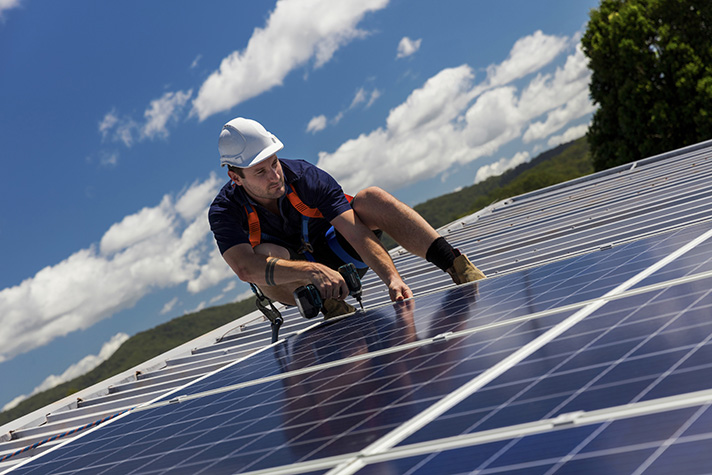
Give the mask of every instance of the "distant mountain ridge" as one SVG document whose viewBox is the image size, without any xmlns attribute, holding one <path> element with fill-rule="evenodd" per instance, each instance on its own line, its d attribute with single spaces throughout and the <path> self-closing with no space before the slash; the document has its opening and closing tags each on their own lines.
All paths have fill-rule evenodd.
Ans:
<svg viewBox="0 0 712 475">
<path fill-rule="evenodd" d="M 414 207 L 432 226 L 438 228 L 455 220 L 473 213 L 495 202 L 593 173 L 588 145 L 585 136 L 574 141 L 560 145 L 539 155 L 533 159 L 499 175 L 490 177 L 483 181 L 454 192 L 431 199 Z"/>
<path fill-rule="evenodd" d="M 254 299 L 250 298 L 242 301 L 205 309 L 195 313 L 187 314 L 132 336 L 108 359 L 92 371 L 72 380 L 30 397 L 11 409 L 0 413 L 0 425 L 4 424 L 133 367 L 255 310 Z M 482 182 L 452 193 L 431 199 L 414 207 L 431 225 L 437 228 L 459 218 L 470 214 L 494 202 L 593 173 L 593 168 L 586 139 L 585 137 L 544 152 L 531 160 L 497 176 L 490 177 Z M 270 330 L 265 323 L 265 333 Z M 389 247 L 389 242 L 385 239 L 384 244 Z M 391 246 L 395 244 L 391 239 Z"/>
</svg>

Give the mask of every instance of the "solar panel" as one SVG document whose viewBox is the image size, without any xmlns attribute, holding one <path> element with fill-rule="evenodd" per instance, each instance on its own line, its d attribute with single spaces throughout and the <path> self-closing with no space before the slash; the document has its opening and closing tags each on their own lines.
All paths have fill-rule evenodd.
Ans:
<svg viewBox="0 0 712 475">
<path fill-rule="evenodd" d="M 481 443 L 461 446 L 450 440 L 450 446 L 458 447 L 423 455 L 412 455 L 413 447 L 410 455 L 380 462 L 374 457 L 366 460 L 377 460 L 358 471 L 358 475 L 396 473 L 409 475 L 446 473 L 451 474 L 471 473 L 476 468 L 483 474 L 505 473 L 509 474 L 584 473 L 661 473 L 707 473 L 712 459 L 709 453 L 709 441 L 712 436 L 711 412 L 707 403 L 679 409 L 665 410 L 636 417 L 622 416 L 607 421 L 580 425 L 562 423 L 555 427 L 521 427 L 522 432 L 529 432 L 524 436 L 515 438 L 493 433 L 483 437 Z"/>
<path fill-rule="evenodd" d="M 500 203 L 442 231 L 491 277 L 475 285 L 452 286 L 444 275 L 422 260 L 404 253 L 395 257 L 396 265 L 416 294 L 414 300 L 393 306 L 375 275 L 364 278 L 366 312 L 326 322 L 300 320 L 295 309 L 286 310 L 282 341 L 271 346 L 265 325 L 227 334 L 216 344 L 195 349 L 192 355 L 171 359 L 165 368 L 124 385 L 124 393 L 109 394 L 87 404 L 127 404 L 135 390 L 142 405 L 14 467 L 14 473 L 471 473 L 565 473 L 583 469 L 616 473 L 685 473 L 710 465 L 708 451 L 698 449 L 709 442 L 712 363 L 712 298 L 709 290 L 712 282 L 712 168 L 710 143 L 644 161 L 632 170 L 621 168 Z M 50 426 L 81 411 L 93 414 L 89 405 L 81 409 L 51 415 Z M 140 391 L 147 383 L 153 392 Z"/>
<path fill-rule="evenodd" d="M 141 473 L 228 473 L 290 467 L 299 470 L 369 471 L 365 457 L 423 443 L 432 444 L 431 453 L 418 457 L 418 465 L 439 457 L 438 441 L 551 419 L 567 414 L 633 403 L 706 388 L 712 368 L 692 357 L 712 338 L 712 324 L 706 323 L 712 304 L 703 256 L 709 233 L 699 226 L 564 260 L 485 281 L 427 294 L 405 303 L 378 307 L 338 321 L 317 325 L 200 379 L 145 408 L 136 410 L 17 469 L 16 473 L 124 473 L 136 470 Z M 543 459 L 541 450 L 526 449 L 536 437 L 559 437 L 544 432 L 529 439 L 517 438 L 486 445 L 494 452 L 476 464 L 471 456 L 466 470 L 554 466 L 582 445 L 561 444 Z M 658 267 L 671 277 L 703 276 L 673 285 L 644 280 Z M 600 432 L 602 425 L 576 429 L 585 440 Z M 385 462 L 402 469 L 403 460 Z M 674 340 L 673 347 L 660 345 L 661 340 Z"/>
</svg>

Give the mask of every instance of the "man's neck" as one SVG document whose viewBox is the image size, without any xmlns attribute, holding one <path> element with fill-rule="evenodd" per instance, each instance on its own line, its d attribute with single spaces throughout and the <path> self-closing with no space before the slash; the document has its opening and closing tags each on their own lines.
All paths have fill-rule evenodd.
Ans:
<svg viewBox="0 0 712 475">
<path fill-rule="evenodd" d="M 246 192 L 251 200 L 258 204 L 262 206 L 271 212 L 277 215 L 281 215 L 279 208 L 279 199 L 274 199 L 260 198 L 253 196 Z"/>
</svg>

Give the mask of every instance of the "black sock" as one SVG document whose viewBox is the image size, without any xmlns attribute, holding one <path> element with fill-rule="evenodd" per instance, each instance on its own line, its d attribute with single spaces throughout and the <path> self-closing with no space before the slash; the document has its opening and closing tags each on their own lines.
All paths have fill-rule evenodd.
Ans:
<svg viewBox="0 0 712 475">
<path fill-rule="evenodd" d="M 451 267 L 452 267 L 454 259 L 461 254 L 459 250 L 454 248 L 446 241 L 444 237 L 439 237 L 430 245 L 426 253 L 426 260 L 432 263 L 442 270 L 445 271 Z"/>
</svg>

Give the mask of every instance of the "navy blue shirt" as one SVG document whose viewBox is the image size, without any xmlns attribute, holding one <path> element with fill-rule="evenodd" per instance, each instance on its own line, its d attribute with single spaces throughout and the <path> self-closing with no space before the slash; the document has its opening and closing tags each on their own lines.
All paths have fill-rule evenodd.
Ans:
<svg viewBox="0 0 712 475">
<path fill-rule="evenodd" d="M 248 202 L 257 213 L 260 223 L 262 235 L 261 241 L 279 244 L 295 252 L 302 246 L 302 216 L 291 204 L 284 194 L 277 203 L 281 212 L 278 216 L 252 200 L 241 187 L 229 181 L 220 191 L 209 208 L 209 219 L 211 228 L 221 253 L 238 244 L 249 243 L 248 221 L 245 206 Z M 310 218 L 308 222 L 310 241 L 324 234 L 330 227 L 330 221 L 351 208 L 340 185 L 326 172 L 303 160 L 280 159 L 286 185 L 291 184 L 302 202 L 308 206 L 319 210 L 325 218 Z"/>
</svg>

